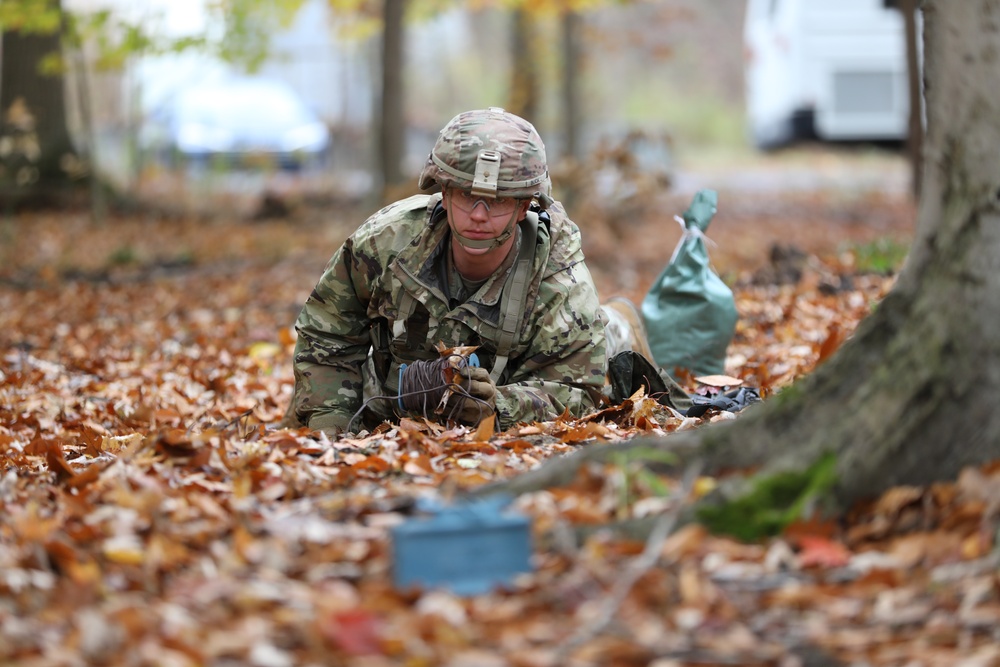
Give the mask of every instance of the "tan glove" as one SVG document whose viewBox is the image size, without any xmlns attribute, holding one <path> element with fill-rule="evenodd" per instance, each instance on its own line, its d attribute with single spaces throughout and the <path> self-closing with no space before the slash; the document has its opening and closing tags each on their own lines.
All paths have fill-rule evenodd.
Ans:
<svg viewBox="0 0 1000 667">
<path fill-rule="evenodd" d="M 322 431 L 331 440 L 335 440 L 345 432 L 343 418 L 333 415 L 324 415 L 310 420 L 308 427 L 315 431 Z"/>
<path fill-rule="evenodd" d="M 320 429 L 331 441 L 339 438 L 345 432 L 339 427 L 336 426 L 326 427 L 327 428 Z"/>
<path fill-rule="evenodd" d="M 473 425 L 477 424 L 484 418 L 495 413 L 496 386 L 486 368 L 467 366 L 458 371 L 456 382 L 461 388 L 453 394 L 449 401 L 449 414 L 462 423 Z"/>
</svg>

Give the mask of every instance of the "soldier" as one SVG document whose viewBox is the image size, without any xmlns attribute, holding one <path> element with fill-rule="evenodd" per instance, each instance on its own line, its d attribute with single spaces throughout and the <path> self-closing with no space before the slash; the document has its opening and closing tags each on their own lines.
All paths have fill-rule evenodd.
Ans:
<svg viewBox="0 0 1000 667">
<path fill-rule="evenodd" d="M 308 427 L 333 435 L 397 418 L 414 409 L 410 389 L 440 382 L 416 370 L 440 358 L 438 347 L 474 346 L 479 365 L 458 363 L 455 391 L 449 393 L 443 415 L 470 425 L 495 412 L 499 429 L 518 423 L 552 419 L 567 410 L 576 417 L 598 405 L 605 382 L 606 348 L 604 320 L 594 282 L 584 262 L 579 228 L 552 197 L 543 141 L 531 123 L 498 107 L 460 113 L 442 129 L 419 177 L 420 190 L 440 189 L 438 193 L 413 196 L 389 205 L 370 217 L 334 254 L 298 317 L 294 359 L 295 391 L 289 414 Z"/>
</svg>

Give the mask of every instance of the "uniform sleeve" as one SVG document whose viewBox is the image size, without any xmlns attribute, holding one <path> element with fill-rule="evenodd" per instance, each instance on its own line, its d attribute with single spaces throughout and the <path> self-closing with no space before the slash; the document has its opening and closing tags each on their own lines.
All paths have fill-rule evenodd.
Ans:
<svg viewBox="0 0 1000 667">
<path fill-rule="evenodd" d="M 353 415 L 360 409 L 363 397 L 362 368 L 371 346 L 368 310 L 374 279 L 381 271 L 372 266 L 374 260 L 357 251 L 353 236 L 334 255 L 305 303 L 296 323 L 297 338 L 293 361 L 295 381 L 294 396 L 295 414 L 301 422 L 315 429 L 334 427 L 346 430 Z"/>
<path fill-rule="evenodd" d="M 532 311 L 534 322 L 526 323 L 533 335 L 528 350 L 518 358 L 519 364 L 510 377 L 510 383 L 498 387 L 496 402 L 500 428 L 505 429 L 519 423 L 554 419 L 567 410 L 576 417 L 596 407 L 605 384 L 605 336 L 603 322 L 599 314 L 599 299 L 589 271 L 582 261 L 542 281 L 539 288 L 539 296 Z"/>
</svg>

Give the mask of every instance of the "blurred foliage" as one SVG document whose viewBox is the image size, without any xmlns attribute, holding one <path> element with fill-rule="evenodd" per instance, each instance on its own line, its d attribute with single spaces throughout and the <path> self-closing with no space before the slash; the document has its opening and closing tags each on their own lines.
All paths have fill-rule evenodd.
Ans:
<svg viewBox="0 0 1000 667">
<path fill-rule="evenodd" d="M 186 36 L 170 39 L 150 33 L 141 25 L 130 24 L 107 9 L 87 14 L 67 14 L 63 39 L 73 48 L 82 48 L 84 44 L 92 44 L 95 52 L 94 67 L 99 70 L 117 70 L 123 68 L 130 57 L 140 54 L 154 55 L 158 54 L 177 53 L 191 49 L 204 49 L 209 46 L 205 36 Z M 43 63 L 43 71 L 58 73 L 63 66 L 60 54 L 51 54 Z"/>
<path fill-rule="evenodd" d="M 462 2 L 455 0 L 407 0 L 406 15 L 408 22 L 419 22 L 431 19 L 439 14 L 458 7 L 463 7 L 470 11 L 484 11 L 492 9 L 509 10 L 523 10 L 535 18 L 552 18 L 568 11 L 581 12 L 592 10 L 611 4 L 630 2 L 632 0 L 469 0 Z M 378 33 L 381 29 L 383 0 L 326 0 L 341 20 L 340 34 L 345 37 L 363 39 Z"/>
<path fill-rule="evenodd" d="M 277 26 L 288 27 L 306 0 L 206 0 L 206 10 L 224 26 L 220 35 L 199 34 L 169 37 L 151 32 L 146 22 L 128 20 L 109 9 L 79 12 L 64 11 L 56 0 L 0 0 L 0 29 L 52 35 L 62 28 L 64 37 L 73 47 L 87 42 L 96 48 L 96 66 L 100 69 L 121 69 L 129 57 L 137 54 L 160 55 L 192 50 L 208 51 L 228 62 L 241 65 L 252 71 L 260 66 L 268 55 L 270 36 Z M 382 0 L 326 0 L 343 23 L 341 32 L 348 37 L 367 38 L 381 30 Z M 583 11 L 600 7 L 616 0 L 480 0 L 468 4 L 470 9 L 523 9 L 535 16 L 552 16 L 567 11 Z M 461 4 L 453 0 L 411 0 L 407 5 L 408 19 L 418 21 L 427 19 Z M 66 69 L 59 54 L 52 54 L 42 62 L 42 70 L 49 74 L 62 74 Z"/>
<path fill-rule="evenodd" d="M 15 30 L 31 34 L 51 34 L 59 30 L 62 16 L 58 3 L 52 0 L 0 0 L 0 26 L 4 30 Z"/>
<path fill-rule="evenodd" d="M 270 35 L 277 26 L 288 27 L 305 0 L 207 0 L 206 7 L 209 15 L 218 19 L 223 28 L 218 34 L 193 34 L 178 36 L 167 36 L 150 30 L 148 22 L 131 20 L 110 9 L 74 12 L 65 11 L 55 0 L 0 0 L 0 28 L 6 31 L 20 31 L 36 34 L 51 34 L 61 31 L 65 45 L 74 51 L 88 45 L 94 52 L 94 66 L 100 70 L 120 70 L 131 57 L 139 55 L 161 55 L 196 50 L 207 52 L 252 71 L 260 66 L 268 55 Z M 63 75 L 68 67 L 62 53 L 51 53 L 38 64 L 42 73 L 52 75 Z"/>
<path fill-rule="evenodd" d="M 260 67 L 268 55 L 270 36 L 276 26 L 288 27 L 305 0 L 211 0 L 208 5 L 210 12 L 221 17 L 225 28 L 222 38 L 218 44 L 217 54 L 225 61 L 242 64 L 252 71 Z"/>
</svg>

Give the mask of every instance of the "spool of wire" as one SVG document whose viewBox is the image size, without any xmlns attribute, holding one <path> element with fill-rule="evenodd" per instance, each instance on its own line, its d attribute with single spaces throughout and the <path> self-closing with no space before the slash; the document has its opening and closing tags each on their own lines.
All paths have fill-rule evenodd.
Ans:
<svg viewBox="0 0 1000 667">
<path fill-rule="evenodd" d="M 468 394 L 466 389 L 461 384 L 460 370 L 467 366 L 479 366 L 478 358 L 474 353 L 467 357 L 453 354 L 429 361 L 417 360 L 408 365 L 400 365 L 398 404 L 401 410 L 412 413 L 418 413 L 428 416 L 433 413 L 439 414 L 451 393 Z"/>
</svg>

